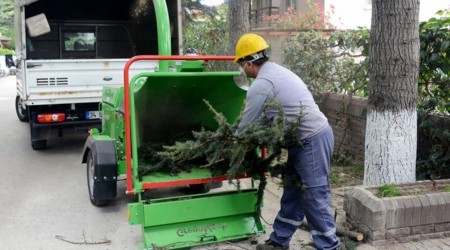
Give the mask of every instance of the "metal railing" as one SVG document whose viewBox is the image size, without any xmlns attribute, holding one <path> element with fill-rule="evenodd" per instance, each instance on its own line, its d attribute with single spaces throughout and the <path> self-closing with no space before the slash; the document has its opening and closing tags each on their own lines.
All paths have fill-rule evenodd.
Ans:
<svg viewBox="0 0 450 250">
<path fill-rule="evenodd" d="M 271 6 L 272 7 L 266 7 L 258 9 L 252 10 L 250 12 L 250 27 L 251 29 L 262 28 L 266 28 L 271 26 L 272 25 L 270 21 L 264 21 L 263 18 L 265 16 L 279 15 L 279 7 L 275 7 Z"/>
</svg>

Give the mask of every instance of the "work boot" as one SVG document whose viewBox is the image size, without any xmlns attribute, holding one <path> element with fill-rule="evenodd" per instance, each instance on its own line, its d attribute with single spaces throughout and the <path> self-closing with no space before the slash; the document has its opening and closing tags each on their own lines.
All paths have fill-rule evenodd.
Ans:
<svg viewBox="0 0 450 250">
<path fill-rule="evenodd" d="M 270 240 L 266 240 L 264 244 L 261 244 L 257 245 L 256 250 L 288 250 L 289 248 L 289 246 L 283 246 L 269 239 Z"/>
</svg>

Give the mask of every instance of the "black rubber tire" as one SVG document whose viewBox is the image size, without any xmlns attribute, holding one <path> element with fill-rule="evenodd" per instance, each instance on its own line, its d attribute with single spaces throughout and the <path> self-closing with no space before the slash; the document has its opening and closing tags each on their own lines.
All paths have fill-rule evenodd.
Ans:
<svg viewBox="0 0 450 250">
<path fill-rule="evenodd" d="M 90 200 L 93 205 L 97 207 L 102 207 L 107 205 L 110 201 L 111 200 L 103 199 L 96 199 L 93 195 L 93 190 L 95 187 L 94 183 L 94 179 L 95 165 L 93 156 L 92 151 L 89 150 L 86 160 L 87 177 L 87 181 L 89 196 Z"/>
<path fill-rule="evenodd" d="M 21 104 L 22 102 L 20 96 L 16 96 L 15 105 L 16 113 L 19 120 L 23 122 L 29 122 L 29 117 L 27 109 L 23 109 Z"/>
<path fill-rule="evenodd" d="M 47 148 L 47 140 L 43 139 L 41 140 L 36 140 L 31 142 L 31 147 L 32 145 L 33 150 L 42 150 Z"/>
</svg>

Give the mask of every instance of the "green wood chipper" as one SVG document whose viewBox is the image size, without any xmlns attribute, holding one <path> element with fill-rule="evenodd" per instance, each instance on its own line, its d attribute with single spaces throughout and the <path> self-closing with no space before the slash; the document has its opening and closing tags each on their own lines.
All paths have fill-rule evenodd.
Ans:
<svg viewBox="0 0 450 250">
<path fill-rule="evenodd" d="M 103 206 L 116 197 L 118 178 L 126 177 L 126 194 L 137 196 L 137 201 L 128 205 L 128 222 L 133 225 L 138 224 L 142 226 L 143 238 L 142 249 L 178 249 L 232 240 L 247 238 L 264 233 L 264 227 L 260 220 L 259 214 L 261 203 L 258 199 L 258 188 L 253 187 L 209 192 L 209 187 L 228 179 L 224 176 L 213 176 L 207 168 L 195 168 L 188 172 L 182 172 L 176 175 L 163 172 L 154 172 L 142 175 L 139 172 L 139 147 L 146 143 L 169 143 L 181 136 L 191 136 L 191 131 L 201 128 L 214 130 L 218 126 L 212 113 L 204 102 L 206 100 L 232 123 L 238 116 L 245 100 L 245 91 L 236 85 L 236 81 L 239 77 L 239 72 L 204 72 L 205 62 L 216 60 L 232 60 L 233 56 L 170 56 L 170 33 L 163 27 L 170 27 L 166 18 L 158 19 L 158 29 L 159 55 L 149 56 L 135 56 L 128 61 L 124 70 L 124 85 L 120 87 L 104 87 L 101 106 L 102 114 L 102 129 L 92 129 L 83 149 L 83 161 L 87 166 L 87 176 L 90 201 L 96 206 Z M 137 73 L 130 79 L 129 73 L 133 63 L 142 60 L 159 61 L 159 68 L 154 71 Z M 184 187 L 188 186 L 197 192 L 158 197 L 146 195 L 148 191 L 158 189 Z M 253 178 L 248 173 L 235 178 Z"/>
</svg>

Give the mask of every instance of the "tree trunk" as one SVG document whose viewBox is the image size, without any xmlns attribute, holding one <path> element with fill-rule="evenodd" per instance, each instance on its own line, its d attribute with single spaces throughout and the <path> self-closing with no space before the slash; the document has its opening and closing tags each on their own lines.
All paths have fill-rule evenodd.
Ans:
<svg viewBox="0 0 450 250">
<path fill-rule="evenodd" d="M 372 17 L 370 50 L 369 93 L 365 146 L 365 162 L 364 185 L 379 185 L 387 183 L 406 183 L 415 181 L 417 138 L 417 114 L 416 107 L 418 91 L 419 39 L 419 8 L 420 0 L 373 0 L 372 7 Z"/>
<path fill-rule="evenodd" d="M 249 8 L 250 0 L 229 0 L 228 3 L 229 7 L 228 8 L 229 34 L 229 39 L 227 47 L 227 55 L 235 55 L 235 46 L 237 42 L 241 36 L 249 31 L 250 23 L 249 16 L 250 10 Z M 232 69 L 235 70 L 236 68 Z"/>
</svg>

